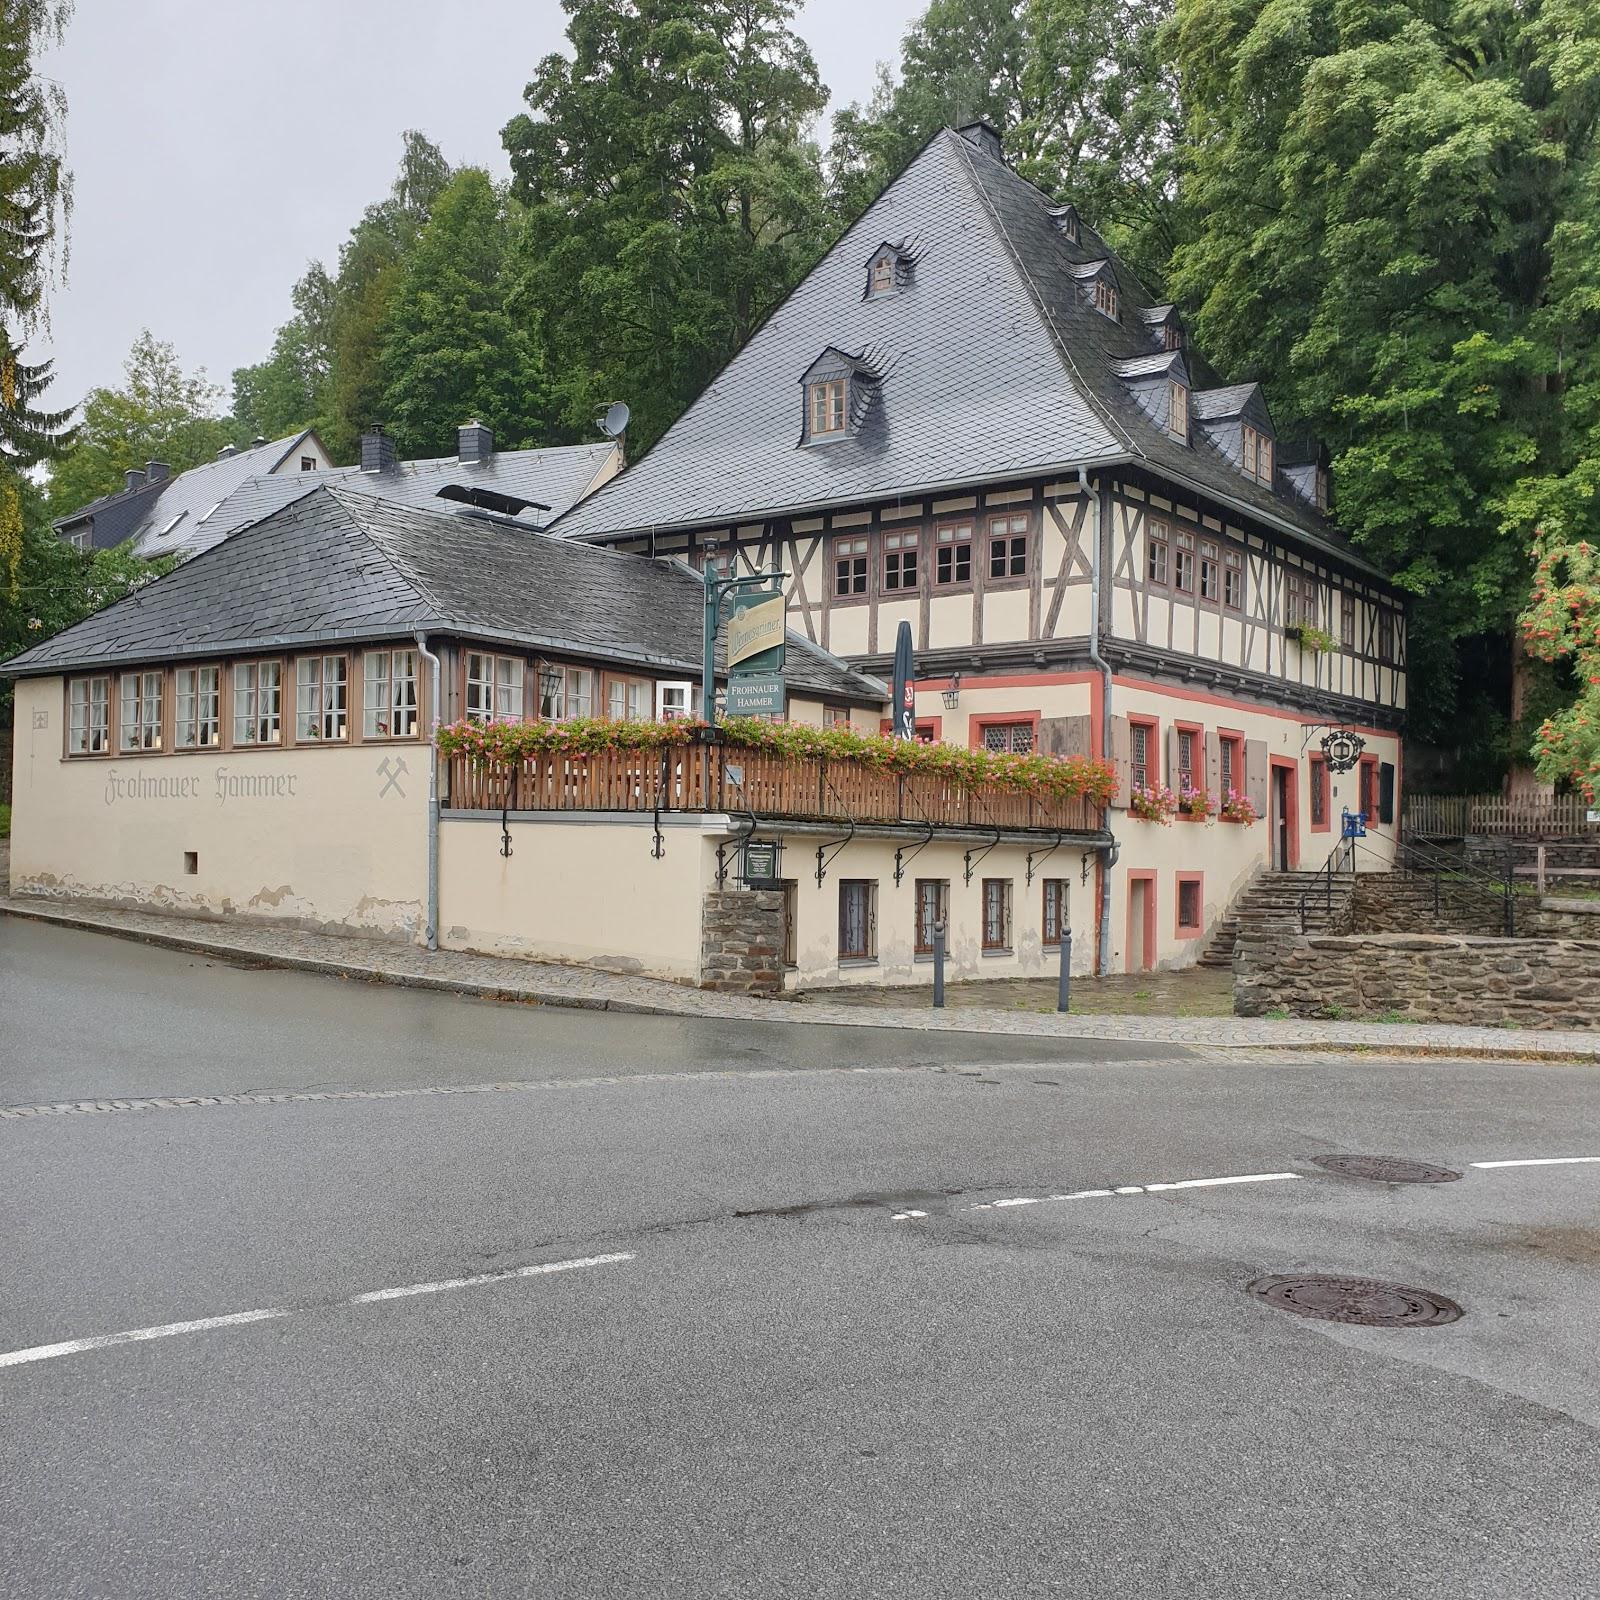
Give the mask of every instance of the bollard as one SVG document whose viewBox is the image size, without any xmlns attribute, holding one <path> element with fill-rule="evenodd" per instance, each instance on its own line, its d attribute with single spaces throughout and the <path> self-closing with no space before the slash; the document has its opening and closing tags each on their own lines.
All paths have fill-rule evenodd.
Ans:
<svg viewBox="0 0 1600 1600">
<path fill-rule="evenodd" d="M 944 976 L 946 925 L 943 921 L 937 921 L 934 926 L 933 949 L 934 970 L 933 987 L 933 1007 L 942 1009 L 945 1003 L 944 992 Z"/>
<path fill-rule="evenodd" d="M 1058 1012 L 1065 1013 L 1069 1010 L 1070 994 L 1070 976 L 1072 935 L 1069 927 L 1063 929 L 1060 944 L 1060 959 L 1058 981 Z"/>
</svg>

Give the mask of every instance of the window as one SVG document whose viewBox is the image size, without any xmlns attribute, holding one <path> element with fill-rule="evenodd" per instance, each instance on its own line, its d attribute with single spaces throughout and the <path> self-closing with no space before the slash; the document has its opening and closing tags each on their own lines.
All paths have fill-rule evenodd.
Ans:
<svg viewBox="0 0 1600 1600">
<path fill-rule="evenodd" d="M 876 882 L 872 880 L 845 880 L 840 881 L 838 953 L 841 960 L 871 960 L 875 958 Z"/>
<path fill-rule="evenodd" d="M 238 746 L 259 746 L 279 743 L 281 728 L 281 663 L 274 661 L 237 663 L 233 670 L 233 745 Z"/>
<path fill-rule="evenodd" d="M 1201 931 L 1202 915 L 1202 881 L 1200 876 L 1192 874 L 1179 874 L 1177 880 L 1177 929 L 1180 934 L 1196 934 Z"/>
<path fill-rule="evenodd" d="M 175 676 L 175 747 L 179 749 L 213 748 L 220 745 L 220 668 L 213 665 L 177 669 Z"/>
<path fill-rule="evenodd" d="M 469 720 L 480 723 L 523 721 L 524 665 L 522 659 L 479 652 L 468 652 L 466 660 L 466 687 L 465 714 Z"/>
<path fill-rule="evenodd" d="M 119 748 L 125 752 L 161 750 L 162 744 L 162 693 L 164 674 L 159 671 L 141 671 L 121 674 L 119 721 Z"/>
<path fill-rule="evenodd" d="M 1241 552 L 1231 549 L 1224 552 L 1223 585 L 1223 604 L 1229 609 L 1238 611 L 1243 609 L 1243 557 Z"/>
<path fill-rule="evenodd" d="M 883 535 L 883 585 L 885 592 L 911 590 L 917 588 L 917 558 L 918 534 L 914 531 L 902 532 L 888 532 Z"/>
<path fill-rule="evenodd" d="M 1315 469 L 1314 482 L 1314 502 L 1318 510 L 1325 512 L 1329 509 L 1329 474 L 1326 467 L 1319 466 Z"/>
<path fill-rule="evenodd" d="M 1329 772 L 1326 761 L 1322 757 L 1313 755 L 1309 758 L 1310 780 L 1310 825 L 1313 830 L 1326 830 L 1329 826 Z"/>
<path fill-rule="evenodd" d="M 1027 570 L 1029 515 L 1023 513 L 991 518 L 989 524 L 989 576 L 991 580 L 1026 576 Z"/>
<path fill-rule="evenodd" d="M 1093 303 L 1096 310 L 1115 321 L 1119 318 L 1119 302 L 1118 291 L 1114 283 L 1108 277 L 1102 276 L 1095 279 L 1093 287 Z"/>
<path fill-rule="evenodd" d="M 1392 663 L 1395 658 L 1395 640 L 1394 613 L 1388 606 L 1379 605 L 1377 614 L 1378 656 L 1381 663 Z"/>
<path fill-rule="evenodd" d="M 834 592 L 836 597 L 866 595 L 868 585 L 868 540 L 864 537 L 834 540 Z"/>
<path fill-rule="evenodd" d="M 342 656 L 302 657 L 296 662 L 296 707 L 295 738 L 300 741 L 341 741 L 347 738 L 348 682 L 348 660 Z"/>
<path fill-rule="evenodd" d="M 948 880 L 928 880 L 920 879 L 915 881 L 915 954 L 930 955 L 934 952 L 935 923 L 944 922 L 948 928 L 948 908 L 949 886 Z"/>
<path fill-rule="evenodd" d="M 886 251 L 873 260 L 870 268 L 869 283 L 869 295 L 874 296 L 893 292 L 897 285 L 896 260 L 892 254 Z"/>
<path fill-rule="evenodd" d="M 966 584 L 972 579 L 972 529 L 969 523 L 938 528 L 936 536 L 935 582 L 939 585 Z"/>
<path fill-rule="evenodd" d="M 363 736 L 370 739 L 416 737 L 419 720 L 416 651 L 407 649 L 369 651 L 365 657 L 365 679 Z"/>
<path fill-rule="evenodd" d="M 1378 765 L 1375 758 L 1362 758 L 1360 765 L 1359 790 L 1359 809 L 1369 826 L 1375 824 L 1378 819 Z"/>
<path fill-rule="evenodd" d="M 846 707 L 828 705 L 824 707 L 823 722 L 825 727 L 836 727 L 848 729 L 850 725 L 850 710 Z"/>
<path fill-rule="evenodd" d="M 1174 585 L 1177 590 L 1188 593 L 1193 591 L 1195 579 L 1195 539 L 1193 535 L 1180 530 L 1175 534 L 1173 563 Z"/>
<path fill-rule="evenodd" d="M 1286 574 L 1285 601 L 1285 623 L 1291 627 L 1302 623 L 1312 625 L 1316 623 L 1318 612 L 1318 588 L 1315 578 L 1310 575 L 1291 570 Z"/>
<path fill-rule="evenodd" d="M 982 947 L 984 951 L 1009 951 L 1012 943 L 1012 879 L 984 879 L 982 885 L 983 922 L 982 927 Z"/>
<path fill-rule="evenodd" d="M 1248 425 L 1242 425 L 1242 469 L 1245 474 L 1270 487 L 1274 478 L 1273 457 L 1273 442 L 1271 437 Z"/>
<path fill-rule="evenodd" d="M 613 721 L 649 720 L 651 715 L 651 685 L 644 680 L 636 679 L 610 678 L 606 687 L 606 716 Z"/>
<path fill-rule="evenodd" d="M 1245 775 L 1241 735 L 1219 735 L 1221 797 L 1225 801 L 1231 793 L 1244 793 Z"/>
<path fill-rule="evenodd" d="M 814 383 L 808 386 L 810 432 L 812 436 L 835 434 L 845 431 L 845 412 L 846 382 L 842 377 Z"/>
<path fill-rule="evenodd" d="M 656 686 L 656 717 L 658 721 L 680 720 L 689 718 L 692 714 L 692 685 L 687 681 L 659 682 Z"/>
<path fill-rule="evenodd" d="M 1044 946 L 1060 946 L 1064 929 L 1068 926 L 1068 898 L 1069 882 L 1065 879 L 1044 879 L 1043 888 L 1042 940 Z"/>
<path fill-rule="evenodd" d="M 539 716 L 547 720 L 564 720 L 594 716 L 594 673 L 588 669 L 545 665 L 539 670 Z"/>
<path fill-rule="evenodd" d="M 1195 779 L 1195 749 L 1198 735 L 1193 729 L 1179 729 L 1176 738 L 1177 771 L 1173 776 L 1180 793 L 1184 790 L 1198 788 Z"/>
<path fill-rule="evenodd" d="M 1168 581 L 1169 561 L 1168 528 L 1165 523 L 1152 522 L 1147 540 L 1147 575 L 1150 585 L 1165 587 Z"/>
<path fill-rule="evenodd" d="M 1133 721 L 1130 725 L 1130 772 L 1132 787 L 1145 788 L 1149 786 L 1151 778 L 1150 763 L 1150 747 L 1156 731 L 1154 724 Z"/>
<path fill-rule="evenodd" d="M 1353 649 L 1355 644 L 1356 614 L 1356 598 L 1348 593 L 1342 593 L 1340 601 L 1340 634 L 1342 646 L 1346 649 Z"/>
<path fill-rule="evenodd" d="M 1031 753 L 1034 747 L 1034 723 L 1029 721 L 988 722 L 981 725 L 981 748 L 986 751 L 1019 754 Z"/>
<path fill-rule="evenodd" d="M 1169 380 L 1169 416 L 1168 431 L 1181 440 L 1187 441 L 1188 436 L 1188 390 L 1186 386 L 1174 380 Z"/>
<path fill-rule="evenodd" d="M 316 470 L 317 464 L 315 458 L 307 456 L 302 456 L 299 463 L 301 472 L 310 472 Z"/>
<path fill-rule="evenodd" d="M 1177 351 L 1183 349 L 1183 334 L 1181 329 L 1174 320 L 1170 320 L 1164 325 L 1163 334 L 1163 348 L 1168 351 Z"/>
<path fill-rule="evenodd" d="M 110 745 L 109 702 L 109 679 L 104 676 L 72 679 L 70 688 L 68 753 L 76 755 L 98 754 L 108 752 Z"/>
<path fill-rule="evenodd" d="M 68 534 L 65 540 L 75 549 L 81 551 L 89 551 L 92 546 L 92 526 L 86 526 Z"/>
<path fill-rule="evenodd" d="M 1220 574 L 1218 545 L 1214 542 L 1202 540 L 1199 547 L 1199 595 L 1202 600 L 1215 603 L 1219 599 Z"/>
</svg>

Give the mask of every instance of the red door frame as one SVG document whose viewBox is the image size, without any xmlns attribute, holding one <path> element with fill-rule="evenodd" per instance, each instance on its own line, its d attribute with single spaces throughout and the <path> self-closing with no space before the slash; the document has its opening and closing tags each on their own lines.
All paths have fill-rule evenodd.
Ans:
<svg viewBox="0 0 1600 1600">
<path fill-rule="evenodd" d="M 1298 763 L 1291 759 L 1274 756 L 1269 759 L 1269 859 L 1275 861 L 1278 820 L 1275 805 L 1276 784 L 1272 780 L 1272 775 L 1281 771 L 1283 775 L 1283 794 L 1287 825 L 1287 833 L 1285 870 L 1297 870 L 1300 860 L 1300 846 L 1298 792 Z"/>
<path fill-rule="evenodd" d="M 1153 870 L 1130 870 L 1127 875 L 1128 881 L 1127 913 L 1125 927 L 1126 952 L 1125 965 L 1129 973 L 1155 970 L 1157 955 L 1157 873 Z M 1137 884 L 1147 883 L 1142 934 L 1142 966 L 1135 966 L 1132 938 L 1134 904 Z"/>
</svg>

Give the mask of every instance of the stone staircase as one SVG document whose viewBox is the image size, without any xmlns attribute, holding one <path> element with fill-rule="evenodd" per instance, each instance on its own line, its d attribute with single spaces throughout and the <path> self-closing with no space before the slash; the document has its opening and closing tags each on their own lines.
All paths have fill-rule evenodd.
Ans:
<svg viewBox="0 0 1600 1600">
<path fill-rule="evenodd" d="M 1215 925 L 1196 964 L 1206 967 L 1232 967 L 1235 944 L 1242 931 L 1260 931 L 1275 924 L 1284 924 L 1300 932 L 1300 898 L 1310 889 L 1306 910 L 1307 932 L 1344 932 L 1351 923 L 1353 886 L 1350 873 L 1334 875 L 1330 905 L 1324 876 L 1317 872 L 1269 871 L 1259 874 L 1231 905 L 1226 916 Z"/>
</svg>

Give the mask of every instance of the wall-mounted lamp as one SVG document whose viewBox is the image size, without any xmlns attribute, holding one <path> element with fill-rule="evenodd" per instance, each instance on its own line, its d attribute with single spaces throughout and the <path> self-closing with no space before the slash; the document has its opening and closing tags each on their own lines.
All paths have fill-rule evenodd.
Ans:
<svg viewBox="0 0 1600 1600">
<path fill-rule="evenodd" d="M 949 686 L 942 693 L 943 704 L 946 709 L 953 710 L 959 706 L 960 700 L 960 685 L 961 677 L 960 672 L 956 670 L 952 675 Z"/>
</svg>

